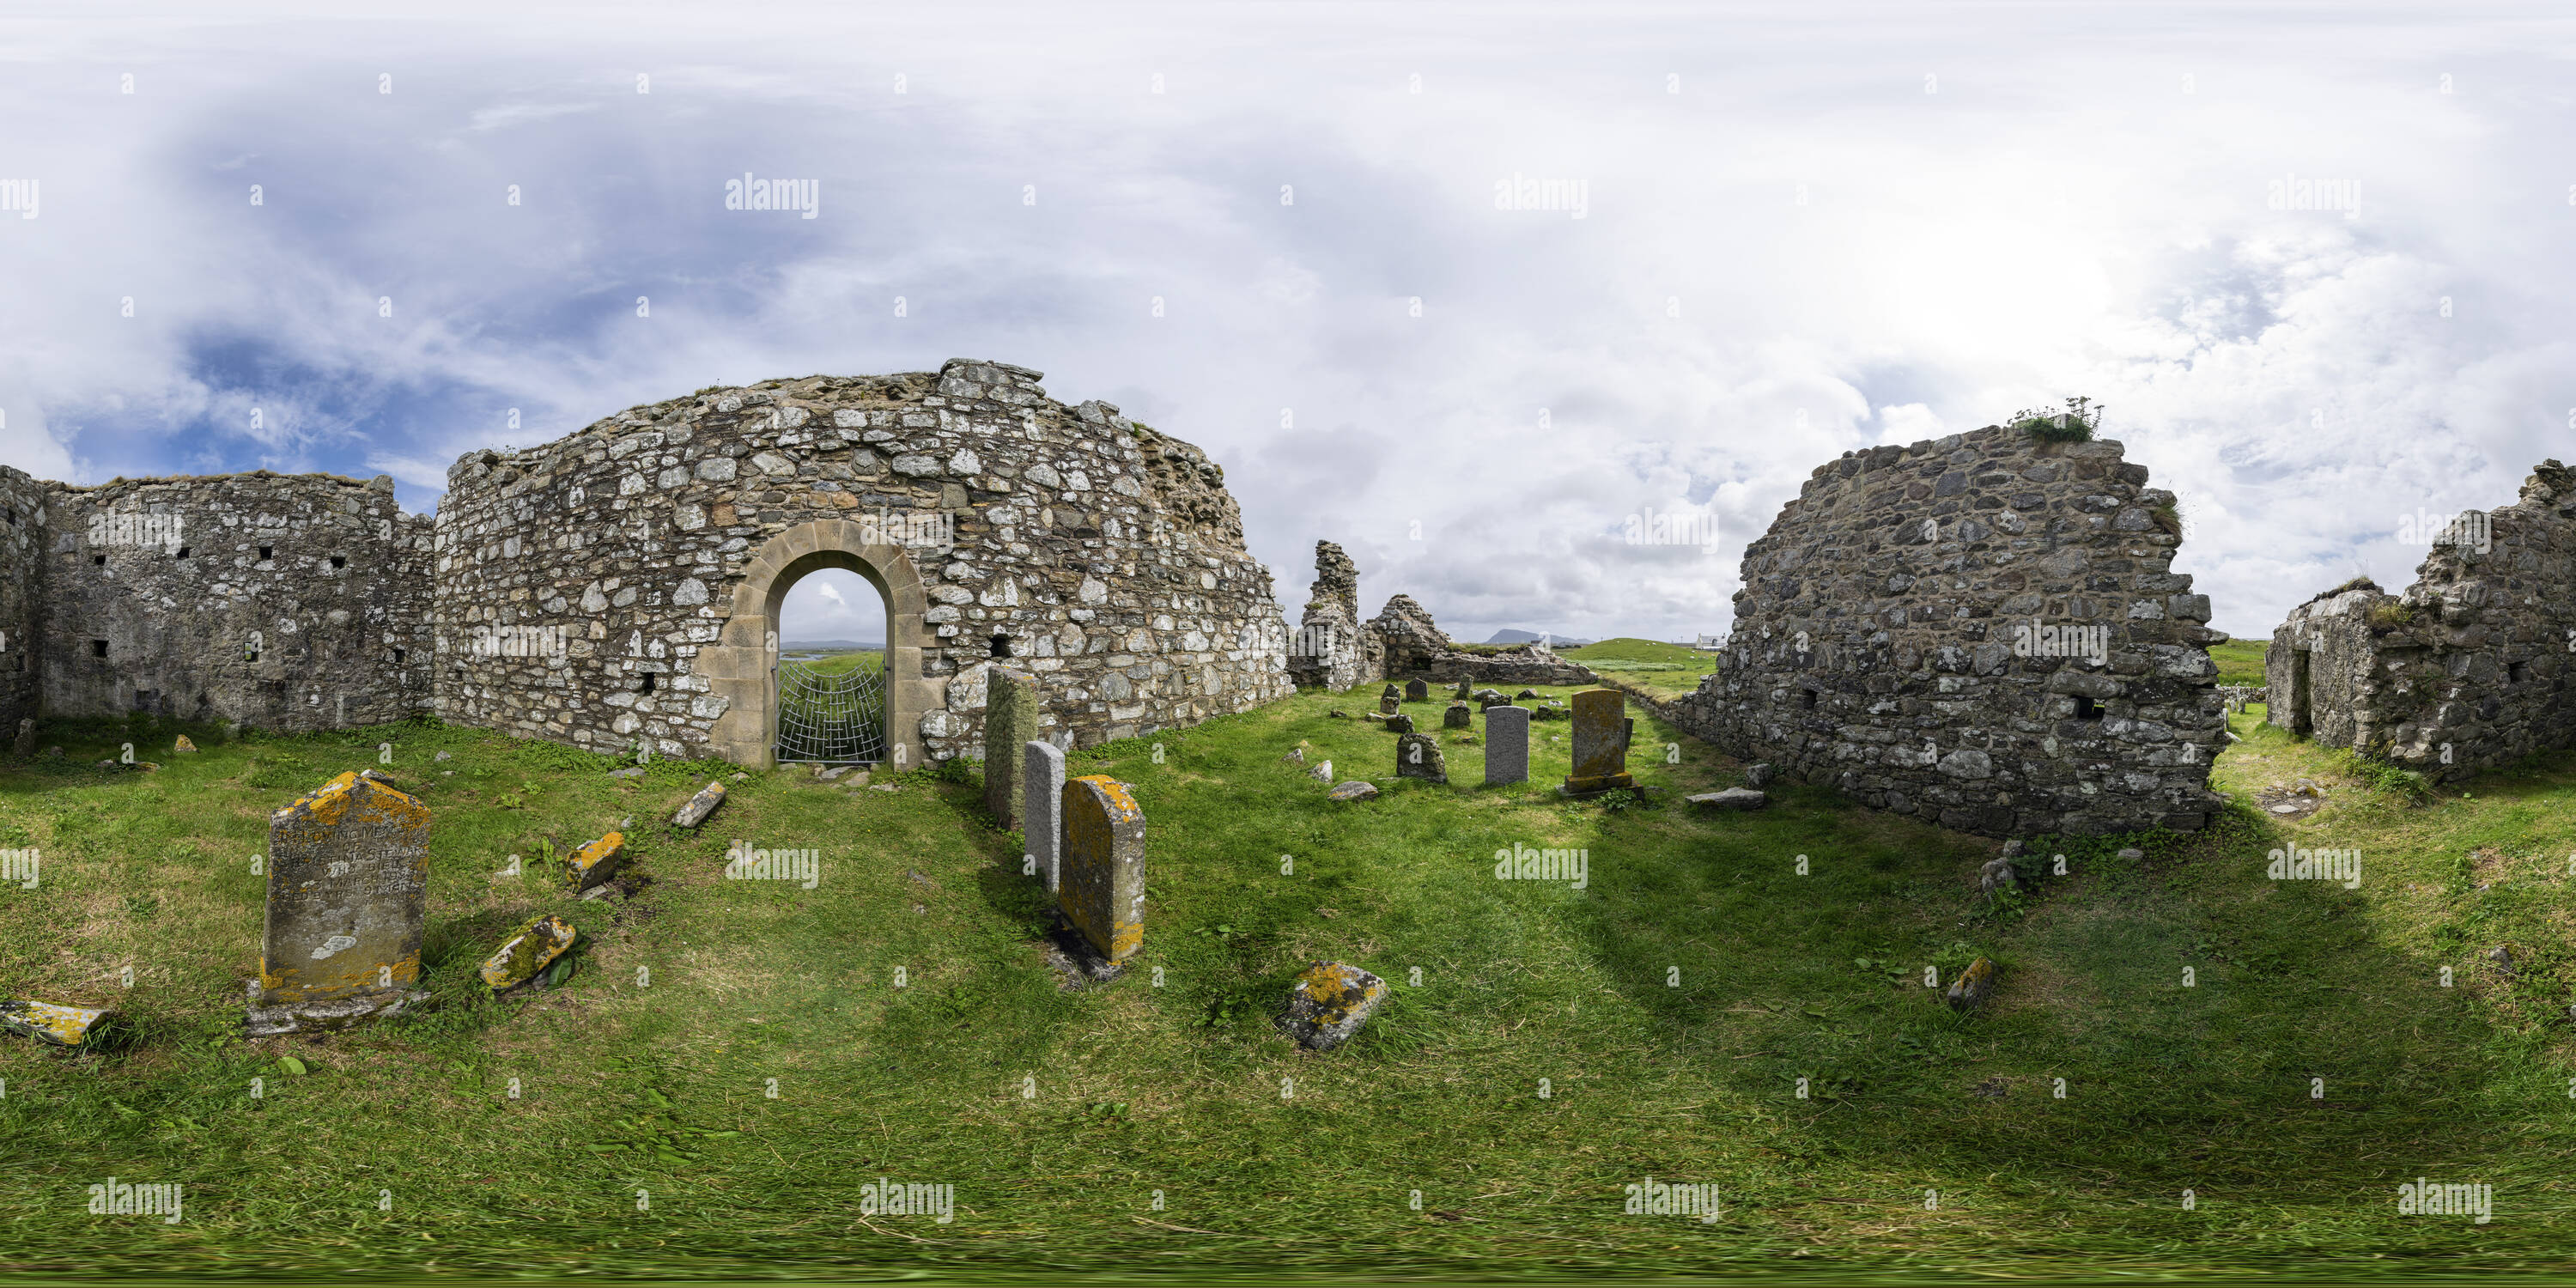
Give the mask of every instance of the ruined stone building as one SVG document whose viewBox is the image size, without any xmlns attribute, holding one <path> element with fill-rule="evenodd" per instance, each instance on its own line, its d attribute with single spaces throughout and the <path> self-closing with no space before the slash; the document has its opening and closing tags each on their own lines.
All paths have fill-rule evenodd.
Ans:
<svg viewBox="0 0 2576 1288">
<path fill-rule="evenodd" d="M 1565 685 L 1598 683 L 1598 677 L 1588 669 L 1558 657 L 1542 642 L 1474 652 L 1456 645 L 1437 626 L 1430 613 L 1407 594 L 1392 597 L 1376 618 L 1360 621 L 1357 567 L 1336 543 L 1317 542 L 1317 575 L 1300 629 L 1292 641 L 1288 665 L 1296 685 L 1343 691 L 1362 683 L 1419 678 L 1437 682 L 1467 680 L 1491 683 Z"/>
<path fill-rule="evenodd" d="M 2320 594 L 2293 611 L 2275 633 L 2266 660 L 2271 724 L 2445 780 L 2549 750 L 2576 747 L 2576 695 L 2570 687 L 2576 650 L 2576 476 L 2554 458 L 2543 462 L 2525 482 L 2516 504 L 2488 512 L 2471 512 L 2436 534 L 2414 584 L 2393 596 L 2365 578 Z"/>
<path fill-rule="evenodd" d="M 1854 452 L 1821 466 L 1744 557 L 1733 631 L 1718 671 L 1664 711 L 1684 729 L 1724 750 L 1882 809 L 1993 837 L 2200 828 L 2217 803 L 2205 782 L 2225 729 L 2208 643 L 2209 602 L 2169 567 L 2180 538 L 2171 493 L 2145 487 L 2148 475 L 2112 441 L 2044 442 L 2021 430 L 1992 427 L 1933 441 Z"/>
<path fill-rule="evenodd" d="M 888 738 L 903 764 L 979 751 L 985 671 L 1001 658 L 1038 676 L 1045 704 L 1040 734 L 1067 746 L 1128 737 L 1256 705 L 1292 691 L 1269 573 L 1245 552 L 1238 509 L 1206 455 L 1094 401 L 1068 407 L 1046 396 L 1036 371 L 954 359 L 937 373 L 768 381 L 635 407 L 540 448 L 470 453 L 453 467 L 435 522 L 394 508 L 390 481 L 260 475 L 130 481 L 74 489 L 2 471 L 0 712 L 65 717 L 151 712 L 293 730 L 371 723 L 414 712 L 613 754 L 636 749 L 766 764 L 777 735 L 776 622 L 789 585 L 820 567 L 850 568 L 887 600 Z"/>
</svg>

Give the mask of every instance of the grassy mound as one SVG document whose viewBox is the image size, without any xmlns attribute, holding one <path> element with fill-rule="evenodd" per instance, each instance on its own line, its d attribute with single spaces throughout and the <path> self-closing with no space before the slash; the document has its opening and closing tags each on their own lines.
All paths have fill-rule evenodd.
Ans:
<svg viewBox="0 0 2576 1288">
<path fill-rule="evenodd" d="M 1325 711 L 1360 696 L 1313 693 L 1185 731 L 1074 753 L 1071 769 L 1130 782 L 1150 821 L 1146 947 L 1122 981 L 1069 992 L 1044 957 L 1044 898 L 1014 863 L 1020 841 L 980 816 L 970 767 L 879 777 L 893 792 L 666 762 L 624 781 L 590 756 L 486 733 L 421 726 L 221 743 L 173 757 L 170 725 L 48 730 L 69 758 L 0 769 L 0 846 L 42 849 L 39 887 L 0 889 L 0 992 L 115 1004 L 132 1018 L 127 1045 L 78 1057 L 0 1037 L 0 1261 L 52 1271 L 818 1274 L 873 1266 L 984 1275 L 1029 1268 L 1328 1274 L 1767 1270 L 2134 1274 L 2330 1265 L 2352 1274 L 2562 1264 L 2570 1124 L 2566 854 L 2576 850 L 2576 758 L 2559 757 L 2419 808 L 2367 788 L 2331 757 L 2242 718 L 2217 780 L 2242 799 L 2301 775 L 2329 786 L 2324 810 L 2292 821 L 2240 807 L 2212 832 L 2043 844 L 2026 893 L 1989 907 L 1973 883 L 1993 844 L 1846 805 L 1828 792 L 1782 783 L 1764 812 L 1707 816 L 1675 798 L 1735 782 L 1733 764 L 1636 713 L 1643 801 L 1562 802 L 1566 726 L 1537 725 L 1532 784 L 1479 789 L 1482 748 L 1443 733 L 1451 786 L 1394 780 L 1393 738 Z M 243 979 L 257 967 L 266 814 L 335 772 L 374 765 L 390 741 L 393 773 L 434 809 L 428 1015 L 323 1041 L 238 1038 Z M 1308 1055 L 1271 1026 L 1293 973 L 1323 957 L 1367 967 L 1394 985 L 1388 1006 L 1347 1048 Z M 492 1002 L 470 976 L 507 928 L 546 911 L 572 920 L 588 943 L 564 987 Z M 543 870 L 496 878 L 508 855 L 557 854 L 628 819 L 642 891 L 621 906 L 566 901 Z M 2399 1217 L 2395 1186 L 2418 1176 L 2494 1184 L 2497 1222 Z M 109 1179 L 186 1185 L 185 1220 L 89 1215 L 86 1187 Z M 2362 849 L 2362 885 L 2265 879 L 2266 852 L 2289 845 Z M 722 878 L 734 839 L 820 855 L 817 885 Z M 1652 1179 L 1718 1187 L 1718 1219 L 1625 1215 L 1625 1188 Z M 2001 992 L 1981 1016 L 1954 1015 L 1930 988 L 1981 954 L 2003 964 Z M 861 1212 L 878 1180 L 953 1186 L 953 1221 Z M 1583 850 L 1585 882 L 1496 879 L 1495 852 Z M 1342 805 L 1279 755 L 1298 743 L 1387 794 Z M 711 774 L 735 791 L 698 835 L 662 820 Z M 158 772 L 86 768 L 130 739 Z M 2509 944 L 2510 976 L 2480 954 Z"/>
</svg>

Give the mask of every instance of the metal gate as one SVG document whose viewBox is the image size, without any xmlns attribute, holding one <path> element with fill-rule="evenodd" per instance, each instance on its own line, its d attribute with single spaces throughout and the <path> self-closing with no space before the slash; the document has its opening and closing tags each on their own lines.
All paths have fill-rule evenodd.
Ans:
<svg viewBox="0 0 2576 1288">
<path fill-rule="evenodd" d="M 775 757 L 781 763 L 878 763 L 886 759 L 886 687 L 883 669 L 860 665 L 827 671 L 807 662 L 783 659 L 776 664 L 779 722 Z"/>
</svg>

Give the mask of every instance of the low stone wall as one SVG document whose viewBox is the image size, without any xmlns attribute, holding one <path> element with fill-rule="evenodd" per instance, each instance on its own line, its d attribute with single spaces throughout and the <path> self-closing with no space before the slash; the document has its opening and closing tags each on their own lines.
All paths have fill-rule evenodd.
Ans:
<svg viewBox="0 0 2576 1288">
<path fill-rule="evenodd" d="M 2044 443 L 2021 431 L 1993 427 L 1940 440 L 1868 449 L 1820 466 L 1766 535 L 1748 547 L 1725 664 L 1694 693 L 1666 706 L 1670 721 L 1741 760 L 1761 761 L 1874 807 L 1993 837 L 2201 827 L 2217 803 L 2205 781 L 2225 728 L 2205 628 L 2210 605 L 2168 567 L 2179 542 L 2170 493 L 2146 488 L 2147 470 L 2122 460 L 2118 442 Z"/>
<path fill-rule="evenodd" d="M 2447 781 L 2548 750 L 2576 747 L 2576 473 L 2552 458 L 2535 469 L 2512 506 L 2466 516 L 2440 535 L 2405 593 L 2391 596 L 2366 580 L 2325 593 L 2300 606 L 2277 630 L 2266 662 L 2272 724 Z"/>
<path fill-rule="evenodd" d="M 1542 643 L 1521 644 L 1492 654 L 1459 649 L 1437 626 L 1428 610 L 1406 595 L 1396 595 L 1367 626 L 1368 634 L 1379 643 L 1385 680 L 1423 679 L 1444 684 L 1464 680 L 1478 683 L 1567 686 L 1599 683 L 1599 678 L 1588 669 L 1558 657 Z"/>
<path fill-rule="evenodd" d="M 427 707 L 428 518 L 401 513 L 389 477 L 366 481 L 329 475 L 265 473 L 121 480 L 94 487 L 46 484 L 42 601 L 42 705 L 48 717 L 116 717 L 138 710 L 185 720 L 234 720 L 262 728 L 299 731 L 390 722 Z"/>
</svg>

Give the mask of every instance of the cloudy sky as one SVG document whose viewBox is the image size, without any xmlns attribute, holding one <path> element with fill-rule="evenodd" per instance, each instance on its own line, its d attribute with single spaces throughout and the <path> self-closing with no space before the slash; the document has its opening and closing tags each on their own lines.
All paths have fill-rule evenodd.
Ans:
<svg viewBox="0 0 2576 1288">
<path fill-rule="evenodd" d="M 1676 638 L 1726 627 L 1740 554 L 1815 466 L 1850 449 L 1973 428 L 2072 393 L 2108 404 L 2105 430 L 2183 499 L 2183 555 L 2227 631 L 2262 633 L 2308 593 L 2362 571 L 2402 585 L 2423 551 L 2400 544 L 2400 517 L 2507 503 L 2533 463 L 2576 445 L 2570 287 L 2576 284 L 2576 17 L 2562 7 L 1362 5 L 559 6 L 455 1 L 404 7 L 18 6 L 0 20 L 0 181 L 35 180 L 37 209 L 0 209 L 0 462 L 61 480 L 266 468 L 393 476 L 406 509 L 433 508 L 452 460 L 483 445 L 540 443 L 635 403 L 767 377 L 922 370 L 962 355 L 1038 367 L 1058 399 L 1107 399 L 1219 459 L 1292 617 L 1325 537 L 1359 561 L 1365 607 L 1410 592 L 1466 639 L 1503 627 Z M 725 210 L 724 183 L 743 174 L 817 181 L 817 215 Z M 1683 517 L 1687 544 L 1631 544 L 1630 517 Z"/>
</svg>

